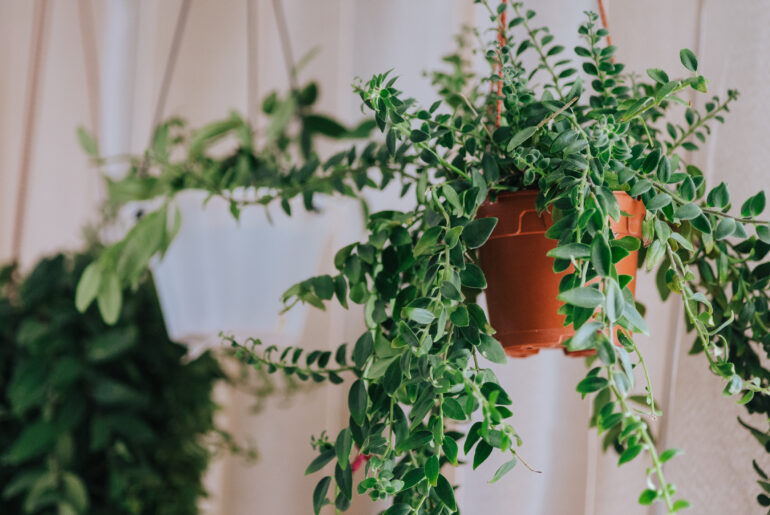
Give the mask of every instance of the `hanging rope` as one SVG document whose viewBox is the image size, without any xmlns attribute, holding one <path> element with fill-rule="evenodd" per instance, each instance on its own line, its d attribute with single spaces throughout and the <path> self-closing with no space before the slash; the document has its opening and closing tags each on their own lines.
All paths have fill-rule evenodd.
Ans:
<svg viewBox="0 0 770 515">
<path fill-rule="evenodd" d="M 495 114 L 495 126 L 496 128 L 500 127 L 503 102 L 502 97 L 503 81 L 502 70 L 503 52 L 506 42 L 507 14 L 507 0 L 502 0 L 501 3 L 504 7 L 500 15 L 497 38 L 500 51 L 497 64 L 497 73 L 498 77 L 497 86 L 497 96 Z"/>
<path fill-rule="evenodd" d="M 99 71 L 96 40 L 94 28 L 94 23 L 93 12 L 90 0 L 78 0 L 78 6 L 79 22 L 81 37 L 81 41 L 84 59 L 84 66 L 89 107 L 90 129 L 91 133 L 95 135 L 99 135 L 99 108 L 100 102 L 99 79 Z"/>
<path fill-rule="evenodd" d="M 256 127 L 259 110 L 258 104 L 259 100 L 258 89 L 258 71 L 257 66 L 258 48 L 255 23 L 257 18 L 257 5 L 255 5 L 254 0 L 246 0 L 247 14 L 246 33 L 247 39 L 247 61 L 246 65 L 247 77 L 247 117 L 252 127 L 253 134 L 256 139 Z"/>
<path fill-rule="evenodd" d="M 176 66 L 183 36 L 187 21 L 191 4 L 191 0 L 182 0 L 176 23 L 160 89 L 153 116 L 150 137 L 152 140 L 154 130 L 161 122 L 170 88 L 172 76 Z"/>
<path fill-rule="evenodd" d="M 289 35 L 285 14 L 281 0 L 273 0 L 273 4 L 276 21 L 278 27 L 282 50 L 289 79 L 290 87 L 293 91 L 298 91 L 299 87 L 296 76 L 296 68 Z"/>
<path fill-rule="evenodd" d="M 49 5 L 48 0 L 37 0 L 34 7 L 30 49 L 30 66 L 27 81 L 27 95 L 25 101 L 23 134 L 17 191 L 17 199 L 12 236 L 11 251 L 11 262 L 18 262 L 21 252 L 25 222 L 29 180 L 30 165 L 35 133 L 39 91 L 43 57 L 46 41 L 48 9 Z"/>
</svg>

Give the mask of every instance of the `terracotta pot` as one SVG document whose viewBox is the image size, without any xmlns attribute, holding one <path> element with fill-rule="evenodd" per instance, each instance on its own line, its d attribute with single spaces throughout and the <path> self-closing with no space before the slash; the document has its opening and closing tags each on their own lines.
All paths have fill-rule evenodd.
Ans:
<svg viewBox="0 0 770 515">
<path fill-rule="evenodd" d="M 557 246 L 557 241 L 545 238 L 544 232 L 554 223 L 548 212 L 539 217 L 535 208 L 536 190 L 500 194 L 495 203 L 487 202 L 479 208 L 478 217 L 495 217 L 499 220 L 488 241 L 480 250 L 481 265 L 488 283 L 486 297 L 491 325 L 497 330 L 496 336 L 510 357 L 524 357 L 537 354 L 541 348 L 559 348 L 574 332 L 571 327 L 564 327 L 565 316 L 557 313 L 563 303 L 557 300 L 559 281 L 569 270 L 556 275 L 553 271 L 554 259 L 545 254 Z M 640 238 L 645 209 L 643 203 L 622 192 L 615 193 L 622 212 L 632 215 L 613 223 L 612 228 L 618 238 L 628 235 Z M 616 265 L 618 273 L 634 277 L 629 286 L 634 293 L 637 267 L 637 252 L 633 252 Z M 595 351 L 580 351 L 567 354 L 581 356 Z"/>
</svg>

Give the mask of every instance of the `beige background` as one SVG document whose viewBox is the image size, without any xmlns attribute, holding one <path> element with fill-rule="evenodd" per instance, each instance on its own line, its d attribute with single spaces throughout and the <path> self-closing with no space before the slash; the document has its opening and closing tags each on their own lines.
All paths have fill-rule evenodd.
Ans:
<svg viewBox="0 0 770 515">
<path fill-rule="evenodd" d="M 728 180 L 735 200 L 769 184 L 767 135 L 770 106 L 766 99 L 770 49 L 770 4 L 765 0 L 656 0 L 652 1 L 608 0 L 610 23 L 621 60 L 640 73 L 652 65 L 679 74 L 678 49 L 693 48 L 715 94 L 734 86 L 743 93 L 724 126 L 716 126 L 709 144 L 693 159 L 713 182 Z M 520 466 L 497 485 L 486 484 L 497 464 L 494 460 L 475 472 L 460 468 L 458 496 L 464 513 L 582 514 L 651 514 L 663 512 L 636 506 L 636 498 L 644 486 L 644 461 L 617 469 L 615 455 L 601 456 L 595 436 L 586 429 L 590 405 L 574 394 L 574 386 L 584 370 L 582 362 L 550 353 L 500 366 L 497 373 L 514 392 L 516 424 L 526 443 L 520 452 L 544 474 L 535 475 Z M 90 111 L 87 79 L 80 16 L 84 6 L 92 8 L 100 72 L 115 64 L 105 53 L 105 15 L 112 0 L 49 0 L 44 55 L 21 259 L 26 266 L 43 254 L 80 245 L 80 228 L 94 217 L 102 191 L 98 177 L 77 147 L 74 128 L 80 124 L 92 130 L 104 113 Z M 694 514 L 759 513 L 751 458 L 767 461 L 761 449 L 734 421 L 743 410 L 720 396 L 721 384 L 707 372 L 704 358 L 686 356 L 693 337 L 684 334 L 678 304 L 660 305 L 652 281 L 640 282 L 639 298 L 647 304 L 653 335 L 643 341 L 658 396 L 667 414 L 658 421 L 659 439 L 667 446 L 685 447 L 687 455 L 668 464 L 665 472 L 696 507 Z M 452 48 L 452 36 L 463 23 L 486 23 L 486 17 L 467 0 L 284 0 L 296 57 L 317 46 L 322 50 L 301 75 L 321 81 L 323 109 L 351 121 L 359 118 L 358 101 L 348 88 L 353 78 L 396 67 L 402 89 L 427 101 L 431 91 L 420 72 Z M 287 83 L 270 0 L 194 0 L 165 114 L 181 114 L 197 125 L 236 109 L 256 116 L 255 98 Z M 262 460 L 248 468 L 235 459 L 218 463 L 209 479 L 213 496 L 205 511 L 230 515 L 308 513 L 315 478 L 301 475 L 310 458 L 309 437 L 324 428 L 334 435 L 344 421 L 344 389 L 331 387 L 300 394 L 287 403 L 275 400 L 257 417 L 248 416 L 249 397 L 223 391 L 223 421 L 239 434 L 251 436 L 259 446 Z M 0 0 L 0 260 L 9 256 L 25 116 L 24 107 L 35 1 Z M 134 93 L 126 106 L 129 149 L 139 152 L 145 144 L 180 1 L 113 0 L 136 14 L 134 60 L 125 67 L 133 80 L 125 86 Z M 542 0 L 530 3 L 568 48 L 575 45 L 574 31 L 585 9 L 596 9 L 592 0 Z M 361 332 L 358 314 L 335 310 L 330 318 L 314 314 L 307 329 L 308 345 L 330 347 Z M 375 513 L 365 498 L 356 502 L 352 514 Z M 252 57 L 252 88 L 247 87 L 249 44 Z M 248 12 L 256 30 L 249 40 L 246 29 Z M 380 208 L 392 202 L 388 196 L 372 199 Z"/>
</svg>

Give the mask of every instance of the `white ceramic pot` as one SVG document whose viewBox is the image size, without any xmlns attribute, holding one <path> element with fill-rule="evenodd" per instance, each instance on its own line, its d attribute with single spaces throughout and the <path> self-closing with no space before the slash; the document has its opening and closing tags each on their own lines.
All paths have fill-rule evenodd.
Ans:
<svg viewBox="0 0 770 515">
<path fill-rule="evenodd" d="M 211 345 L 219 345 L 219 332 L 262 338 L 269 342 L 295 343 L 302 333 L 307 313 L 307 306 L 297 304 L 288 313 L 280 314 L 283 306 L 280 300 L 282 293 L 292 285 L 324 271 L 319 269 L 322 256 L 338 244 L 334 234 L 347 226 L 360 227 L 361 216 L 356 201 L 329 199 L 322 203 L 316 202 L 321 208 L 321 213 L 309 213 L 301 206 L 301 198 L 292 203 L 292 217 L 287 216 L 277 204 L 269 207 L 270 220 L 263 206 L 243 207 L 238 222 L 233 218 L 227 201 L 215 196 L 206 202 L 207 191 L 184 191 L 176 196 L 174 202 L 181 212 L 181 228 L 164 258 L 153 260 L 152 271 L 169 335 L 173 340 L 188 343 L 192 355 Z M 249 192 L 237 192 L 242 196 Z"/>
</svg>

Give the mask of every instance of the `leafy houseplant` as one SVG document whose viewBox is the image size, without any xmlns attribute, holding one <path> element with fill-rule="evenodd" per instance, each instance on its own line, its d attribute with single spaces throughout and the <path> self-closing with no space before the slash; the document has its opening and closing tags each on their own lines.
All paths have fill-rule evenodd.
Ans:
<svg viewBox="0 0 770 515">
<path fill-rule="evenodd" d="M 710 370 L 726 380 L 725 395 L 738 395 L 741 403 L 767 397 L 767 374 L 739 364 L 754 342 L 767 342 L 769 264 L 756 264 L 770 249 L 770 227 L 758 218 L 766 202 L 762 191 L 744 202 L 739 215 L 730 214 L 731 200 L 725 183 L 708 190 L 701 171 L 683 161 L 680 150 L 693 150 L 738 94 L 730 90 L 724 100 L 715 97 L 700 114 L 677 95 L 688 89 L 706 92 L 707 80 L 697 73 L 697 58 L 687 49 L 679 54 L 689 77 L 672 80 L 662 69 L 647 70 L 651 83 L 625 73 L 592 13 L 578 31 L 585 43 L 575 49 L 592 90 L 586 92 L 572 60 L 559 57 L 564 52 L 545 28 L 532 27 L 534 14 L 513 3 L 514 17 L 507 23 L 507 4 L 488 12 L 501 33 L 486 53 L 492 72 L 479 78 L 469 72 L 433 75 L 443 97 L 426 109 L 401 94 L 385 73 L 356 88 L 366 106 L 373 111 L 394 162 L 415 158 L 415 171 L 401 177 L 417 198 L 412 211 L 374 213 L 368 218 L 369 239 L 343 248 L 334 259 L 339 275 L 314 278 L 289 288 L 285 301 L 319 304 L 332 298 L 363 304 L 367 329 L 352 349 L 350 361 L 344 346 L 335 354 L 337 365 L 329 365 L 330 353 L 311 352 L 302 363 L 303 348 L 289 349 L 273 358 L 274 349 L 232 342 L 254 366 L 338 382 L 341 372 L 351 372 L 355 378 L 349 390 L 350 423 L 334 440 L 316 439 L 319 455 L 307 469 L 312 473 L 335 461 L 333 474 L 321 478 L 312 497 L 316 513 L 329 501 L 346 510 L 353 492 L 350 460 L 353 444 L 370 457 L 359 492 L 394 501 L 387 513 L 451 513 L 457 510 L 452 487 L 441 467 L 457 464 L 461 447 L 477 467 L 495 448 L 512 456 L 494 475 L 494 482 L 519 462 L 519 437 L 510 422 L 510 398 L 489 369 L 481 368 L 480 357 L 504 363 L 505 354 L 476 299 L 488 284 L 475 253 L 494 232 L 498 219 L 478 217 L 489 201 L 523 190 L 536 190 L 535 209 L 554 220 L 545 234 L 557 243 L 549 253 L 554 272 L 564 274 L 553 294 L 565 305 L 558 310 L 574 331 L 564 345 L 568 351 L 595 351 L 588 374 L 577 386 L 578 393 L 595 396 L 592 425 L 620 450 L 619 465 L 646 454 L 650 461 L 648 484 L 637 499 L 642 505 L 661 501 L 670 513 L 689 505 L 664 478 L 663 464 L 680 451 L 655 449 L 647 420 L 658 413 L 642 354 L 631 333 L 647 333 L 646 324 L 629 288 L 630 275 L 619 272 L 619 262 L 635 251 L 648 270 L 657 269 L 658 284 L 665 298 L 671 291 L 682 296 L 689 327 L 697 334 L 695 351 L 705 354 Z M 644 204 L 641 237 L 616 237 L 611 227 L 625 216 L 616 197 L 624 193 Z M 644 372 L 643 408 L 631 406 L 639 368 Z M 666 124 L 662 116 L 683 103 L 685 125 Z M 526 71 L 519 60 L 524 52 L 536 52 L 540 64 Z M 454 422 L 475 420 L 465 436 L 452 430 Z M 546 82 L 543 92 L 534 91 L 535 79 Z M 515 29 L 524 33 L 520 41 L 511 36 Z"/>
<path fill-rule="evenodd" d="M 0 286 L 0 431 L 0 493 L 4 513 L 117 514 L 197 514 L 197 502 L 204 493 L 202 479 L 212 454 L 211 436 L 218 431 L 214 423 L 215 404 L 211 398 L 213 385 L 225 377 L 210 352 L 185 362 L 185 348 L 168 340 L 152 285 L 142 280 L 136 292 L 126 297 L 115 327 L 107 327 L 94 308 L 80 315 L 72 303 L 77 277 L 94 256 L 88 252 L 71 257 L 60 255 L 42 260 L 22 282 L 10 267 L 3 270 Z"/>
<path fill-rule="evenodd" d="M 299 206 L 289 201 L 298 197 L 308 212 L 318 211 L 313 200 L 319 195 L 337 193 L 355 197 L 355 190 L 370 184 L 349 170 L 355 162 L 367 167 L 377 164 L 384 155 L 380 145 L 371 145 L 358 154 L 352 148 L 321 164 L 315 146 L 318 137 L 342 140 L 366 137 L 375 125 L 371 119 L 350 130 L 333 119 L 312 111 L 319 93 L 314 82 L 280 97 L 275 93 L 268 95 L 262 104 L 267 123 L 261 134 L 236 113 L 196 130 L 190 130 L 182 119 L 171 119 L 155 129 L 152 145 L 144 155 L 131 157 L 99 157 L 97 143 L 81 129 L 80 136 L 82 145 L 98 165 L 117 159 L 129 161 L 127 174 L 119 180 L 107 179 L 109 198 L 107 216 L 114 218 L 118 209 L 130 203 L 143 202 L 140 206 L 141 216 L 126 236 L 100 253 L 98 259 L 86 269 L 78 288 L 77 305 L 82 312 L 95 300 L 105 320 L 112 323 L 119 312 L 122 290 L 138 281 L 154 256 L 166 254 L 182 223 L 179 208 L 193 210 L 199 205 L 217 204 L 238 220 L 243 210 L 249 209 L 247 223 L 255 224 L 263 217 L 273 222 L 268 208 L 278 204 L 288 217 Z M 205 211 L 198 216 L 206 227 L 215 225 Z M 191 251 L 199 253 L 212 243 L 205 241 Z M 265 208 L 265 217 L 251 211 L 260 206 Z M 165 283 L 159 279 L 158 285 L 163 298 Z M 269 253 L 272 246 L 266 245 L 260 252 Z M 298 157 L 303 161 L 301 165 L 294 164 Z M 195 281 L 195 277 L 187 277 L 187 282 Z M 273 211 L 272 218 L 282 213 Z M 305 274 L 315 273 L 311 267 Z M 305 254 L 316 255 L 312 250 Z"/>
<path fill-rule="evenodd" d="M 691 50 L 679 52 L 688 76 L 674 79 L 658 68 L 646 71 L 650 81 L 625 73 L 592 13 L 578 31 L 584 43 L 574 49 L 579 62 L 568 59 L 547 29 L 533 26 L 535 13 L 504 1 L 497 10 L 482 1 L 499 32 L 485 52 L 491 72 L 477 77 L 458 55 L 450 59 L 456 69 L 432 74 L 441 98 L 425 108 L 401 93 L 386 72 L 355 88 L 384 135 L 386 156 L 371 165 L 388 179 L 396 172 L 416 201 L 413 210 L 372 213 L 368 218 L 368 239 L 342 248 L 335 257 L 336 274 L 311 278 L 291 287 L 283 297 L 288 307 L 300 301 L 320 307 L 335 297 L 344 307 L 350 302 L 363 305 L 366 330 L 350 350 L 343 344 L 336 353 L 260 346 L 258 339 L 243 343 L 227 338 L 249 364 L 303 378 L 341 383 L 346 372 L 354 377 L 348 393 L 350 423 L 332 440 L 323 435 L 312 441 L 319 454 L 306 471 L 312 474 L 333 463 L 333 473 L 321 477 L 312 496 L 315 513 L 330 501 L 340 510 L 347 510 L 354 492 L 351 459 L 355 452 L 369 456 L 364 479 L 356 488 L 374 499 L 393 499 L 388 514 L 457 512 L 453 488 L 441 469 L 459 463 L 461 450 L 477 468 L 496 449 L 511 457 L 492 477 L 495 482 L 519 462 L 521 441 L 512 424 L 511 398 L 482 360 L 505 363 L 505 351 L 477 300 L 495 273 L 478 258 L 495 250 L 487 243 L 500 221 L 483 213 L 509 196 L 537 195 L 531 208 L 541 214 L 547 238 L 540 257 L 561 277 L 553 290 L 537 293 L 559 298 L 567 351 L 596 353 L 588 361 L 591 368 L 576 389 L 582 396 L 593 395 L 592 425 L 620 452 L 619 465 L 645 455 L 650 461 L 646 486 L 637 501 L 644 505 L 661 502 L 670 514 L 689 505 L 665 479 L 663 464 L 679 453 L 678 449 L 656 450 L 647 420 L 659 414 L 642 353 L 632 335 L 647 332 L 642 309 L 634 300 L 625 259 L 635 252 L 646 269 L 657 269 L 657 283 L 664 298 L 673 292 L 681 296 L 688 326 L 696 335 L 695 353 L 704 354 L 710 370 L 725 380 L 724 392 L 760 412 L 767 403 L 768 373 L 759 363 L 756 344 L 768 345 L 770 263 L 761 263 L 770 248 L 770 226 L 758 217 L 766 205 L 763 191 L 749 198 L 735 216 L 726 184 L 708 187 L 700 170 L 684 161 L 681 151 L 695 149 L 738 95 L 732 91 L 707 103 L 700 113 L 678 95 L 690 89 L 705 93 L 708 85 Z M 615 237 L 614 224 L 642 215 L 641 236 Z M 340 157 L 338 173 L 366 175 L 366 167 Z M 634 215 L 617 200 L 626 195 L 645 208 Z M 520 59 L 525 52 L 537 54 L 536 68 L 525 70 Z M 682 104 L 683 125 L 665 121 Z M 643 377 L 641 406 L 634 406 L 637 383 Z M 455 430 L 456 424 L 473 422 L 465 435 Z M 590 80 L 586 91 L 577 64 Z"/>
</svg>

